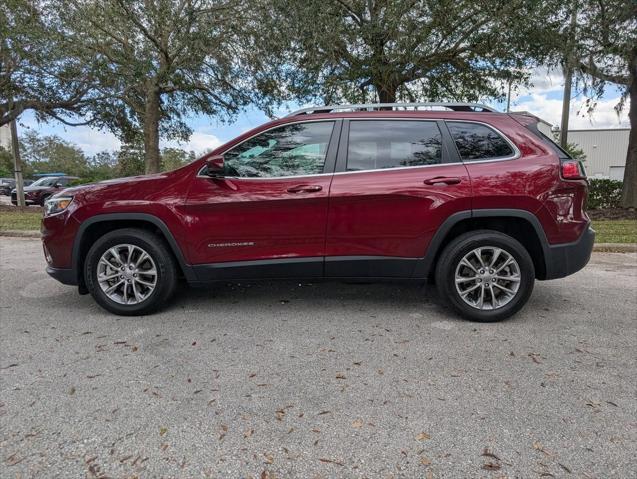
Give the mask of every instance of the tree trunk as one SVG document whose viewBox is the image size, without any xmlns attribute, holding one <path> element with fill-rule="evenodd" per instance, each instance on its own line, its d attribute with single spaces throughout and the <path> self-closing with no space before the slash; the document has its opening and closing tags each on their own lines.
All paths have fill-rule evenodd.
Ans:
<svg viewBox="0 0 637 479">
<path fill-rule="evenodd" d="M 20 154 L 19 143 L 16 120 L 10 121 L 11 141 L 14 163 L 14 171 L 16 183 L 17 202 L 17 206 L 22 207 L 26 207 L 23 185 L 24 187 Z"/>
<path fill-rule="evenodd" d="M 148 91 L 145 105 L 144 122 L 143 128 L 144 132 L 145 168 L 146 174 L 157 173 L 160 171 L 159 131 L 160 111 L 160 95 L 155 86 L 148 89 Z"/>
<path fill-rule="evenodd" d="M 629 140 L 623 182 L 621 205 L 625 208 L 637 208 L 637 57 L 634 57 L 631 63 L 631 83 L 629 87 L 629 99 L 630 103 L 629 112 L 629 118 L 631 127 L 629 135 Z"/>
<path fill-rule="evenodd" d="M 564 70 L 565 81 L 563 95 L 562 111 L 560 129 L 560 146 L 564 149 L 566 149 L 568 145 L 568 134 L 570 110 L 573 71 L 568 60 L 567 59 L 567 64 Z"/>
<path fill-rule="evenodd" d="M 376 87 L 378 94 L 380 103 L 396 103 L 396 96 L 397 88 L 391 85 L 377 85 Z"/>
</svg>

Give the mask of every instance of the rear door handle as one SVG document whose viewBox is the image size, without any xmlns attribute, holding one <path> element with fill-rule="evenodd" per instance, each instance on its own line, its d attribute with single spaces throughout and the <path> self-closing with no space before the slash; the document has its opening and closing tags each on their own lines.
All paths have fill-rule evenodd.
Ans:
<svg viewBox="0 0 637 479">
<path fill-rule="evenodd" d="M 449 177 L 439 176 L 437 177 L 436 177 L 424 180 L 424 184 L 430 185 L 441 184 L 445 184 L 450 185 L 459 184 L 461 181 L 461 179 L 456 177 Z"/>
<path fill-rule="evenodd" d="M 322 191 L 322 186 L 318 185 L 299 185 L 291 187 L 286 190 L 291 193 L 310 192 L 317 192 Z"/>
</svg>

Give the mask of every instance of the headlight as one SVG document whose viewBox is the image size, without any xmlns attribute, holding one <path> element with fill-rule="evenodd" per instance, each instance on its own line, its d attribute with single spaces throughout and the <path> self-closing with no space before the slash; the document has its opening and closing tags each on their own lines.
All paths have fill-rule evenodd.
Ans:
<svg viewBox="0 0 637 479">
<path fill-rule="evenodd" d="M 48 199 L 45 204 L 45 216 L 47 216 L 62 212 L 71 204 L 73 197 L 71 196 L 62 196 Z"/>
</svg>

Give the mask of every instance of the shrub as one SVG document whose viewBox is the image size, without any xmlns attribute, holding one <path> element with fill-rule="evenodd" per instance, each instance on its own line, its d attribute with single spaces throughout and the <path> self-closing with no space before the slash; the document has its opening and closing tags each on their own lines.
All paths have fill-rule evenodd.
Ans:
<svg viewBox="0 0 637 479">
<path fill-rule="evenodd" d="M 589 191 L 587 205 L 587 209 L 620 208 L 622 188 L 622 182 L 620 181 L 607 179 L 589 179 Z"/>
</svg>

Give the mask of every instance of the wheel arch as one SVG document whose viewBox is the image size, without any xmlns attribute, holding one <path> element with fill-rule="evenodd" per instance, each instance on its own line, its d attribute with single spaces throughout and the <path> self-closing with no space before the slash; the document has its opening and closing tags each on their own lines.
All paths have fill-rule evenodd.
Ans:
<svg viewBox="0 0 637 479">
<path fill-rule="evenodd" d="M 527 249 L 533 261 L 537 279 L 545 279 L 547 275 L 547 259 L 550 255 L 548 241 L 539 219 L 532 213 L 526 210 L 512 209 L 484 209 L 480 210 L 466 211 L 453 214 L 442 224 L 430 242 L 426 255 L 418 264 L 415 271 L 415 277 L 432 278 L 439 257 L 447 244 L 460 235 L 469 231 L 481 229 L 490 229 L 504 233 L 516 239 Z"/>
<path fill-rule="evenodd" d="M 173 255 L 177 265 L 182 274 L 191 282 L 195 277 L 191 267 L 186 262 L 182 250 L 166 224 L 156 216 L 144 213 L 113 213 L 93 216 L 81 223 L 74 240 L 72 252 L 72 267 L 77 277 L 80 290 L 85 292 L 85 285 L 83 272 L 84 260 L 89 249 L 95 239 L 110 231 L 122 228 L 133 227 L 147 230 L 156 234 L 165 241 Z"/>
</svg>

